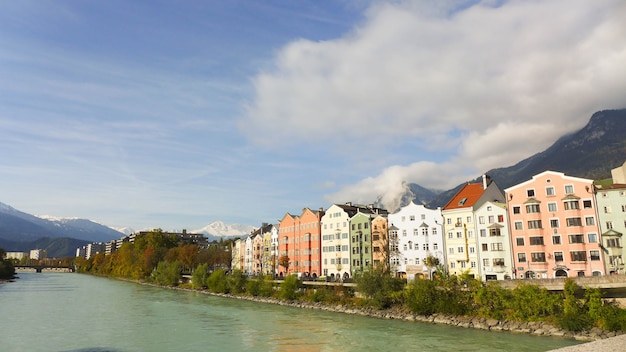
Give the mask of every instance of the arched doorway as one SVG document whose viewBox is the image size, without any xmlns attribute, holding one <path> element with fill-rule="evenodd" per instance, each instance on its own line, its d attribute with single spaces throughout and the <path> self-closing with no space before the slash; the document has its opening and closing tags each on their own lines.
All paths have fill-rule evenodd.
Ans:
<svg viewBox="0 0 626 352">
<path fill-rule="evenodd" d="M 527 271 L 525 274 L 525 278 L 528 279 L 534 279 L 536 276 L 535 272 L 531 271 Z"/>
<path fill-rule="evenodd" d="M 568 277 L 568 275 L 566 271 L 562 269 L 560 269 L 555 272 L 555 277 L 558 278 L 564 278 Z"/>
<path fill-rule="evenodd" d="M 344 280 L 349 279 L 350 276 L 349 275 L 347 272 L 344 272 L 343 277 L 342 279 Z"/>
</svg>

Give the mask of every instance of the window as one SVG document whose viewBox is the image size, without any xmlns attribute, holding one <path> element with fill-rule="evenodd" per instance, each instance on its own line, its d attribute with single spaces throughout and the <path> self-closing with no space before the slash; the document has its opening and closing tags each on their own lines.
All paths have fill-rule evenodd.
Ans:
<svg viewBox="0 0 626 352">
<path fill-rule="evenodd" d="M 592 208 L 592 201 L 590 200 L 583 200 L 583 206 L 585 209 L 589 209 Z"/>
<path fill-rule="evenodd" d="M 598 241 L 598 239 L 597 234 L 593 233 L 589 233 L 588 236 L 588 243 L 597 243 Z"/>
<path fill-rule="evenodd" d="M 530 245 L 544 245 L 543 237 L 537 236 L 533 237 L 530 237 Z"/>
<path fill-rule="evenodd" d="M 515 230 L 522 230 L 523 228 L 523 222 L 521 221 L 515 221 L 514 226 Z"/>
<path fill-rule="evenodd" d="M 458 238 L 462 238 L 463 237 L 462 232 L 461 233 L 460 231 L 456 233 L 456 237 Z"/>
<path fill-rule="evenodd" d="M 461 262 L 461 268 L 466 268 L 466 262 L 462 261 L 464 262 Z"/>
<path fill-rule="evenodd" d="M 491 215 L 489 215 L 488 219 L 489 224 L 493 224 L 495 221 L 495 216 Z"/>
<path fill-rule="evenodd" d="M 472 223 L 472 217 L 471 216 L 467 216 L 466 221 L 468 223 Z"/>
<path fill-rule="evenodd" d="M 600 259 L 600 254 L 599 250 L 591 250 L 590 253 L 590 260 L 593 261 L 599 261 Z"/>
<path fill-rule="evenodd" d="M 520 214 L 521 210 L 521 207 L 519 206 L 514 206 L 513 209 L 513 213 L 516 214 Z"/>
<path fill-rule="evenodd" d="M 479 216 L 479 224 L 485 224 L 485 217 L 483 216 Z"/>
<path fill-rule="evenodd" d="M 429 249 L 429 245 L 430 244 L 427 243 L 423 244 L 423 249 L 424 251 L 428 251 Z"/>
<path fill-rule="evenodd" d="M 550 227 L 553 228 L 558 228 L 559 226 L 559 220 L 557 219 L 550 219 Z"/>
<path fill-rule="evenodd" d="M 406 230 L 402 230 L 402 236 L 406 236 L 407 235 L 407 231 Z"/>
<path fill-rule="evenodd" d="M 490 260 L 488 258 L 484 258 L 483 261 L 483 266 L 487 267 L 488 265 L 489 267 Z"/>
<path fill-rule="evenodd" d="M 555 190 L 553 186 L 548 186 L 550 187 L 546 187 L 546 195 L 549 196 L 554 196 L 555 194 Z"/>
<path fill-rule="evenodd" d="M 482 251 L 488 251 L 488 244 L 484 243 L 481 245 Z"/>
<path fill-rule="evenodd" d="M 548 204 L 548 211 L 551 212 L 557 212 L 557 203 L 553 202 L 549 203 Z"/>
<path fill-rule="evenodd" d="M 448 225 L 451 225 L 452 223 L 452 219 L 451 218 L 447 218 L 446 220 Z"/>
<path fill-rule="evenodd" d="M 491 250 L 494 251 L 503 251 L 503 244 L 501 243 L 492 243 L 491 246 Z"/>
<path fill-rule="evenodd" d="M 607 247 L 609 247 L 616 248 L 621 247 L 620 244 L 619 238 L 608 238 L 607 241 Z"/>
<path fill-rule="evenodd" d="M 584 243 L 584 236 L 581 234 L 573 234 L 575 235 L 570 235 L 568 236 L 570 245 L 571 244 L 577 244 Z"/>
<path fill-rule="evenodd" d="M 540 208 L 539 204 L 527 204 L 526 207 L 526 212 L 529 213 L 538 213 L 540 212 Z"/>
<path fill-rule="evenodd" d="M 566 218 L 566 223 L 568 227 L 578 226 L 582 226 L 582 221 L 580 217 L 576 217 L 572 218 Z"/>
<path fill-rule="evenodd" d="M 524 238 L 522 237 L 517 237 L 516 240 L 516 245 L 519 246 L 524 246 Z"/>
<path fill-rule="evenodd" d="M 420 264 L 420 258 L 415 258 L 415 264 L 418 265 Z"/>
<path fill-rule="evenodd" d="M 449 254 L 452 254 L 450 255 L 454 254 L 454 248 L 450 247 L 449 250 Z"/>
<path fill-rule="evenodd" d="M 464 253 L 464 247 L 457 247 L 457 253 Z"/>
<path fill-rule="evenodd" d="M 530 197 L 535 197 L 535 193 L 534 189 L 528 189 L 527 192 L 527 197 L 532 198 Z"/>
<path fill-rule="evenodd" d="M 586 261 L 586 252 L 584 251 L 572 251 L 570 252 L 571 256 L 571 260 L 573 261 L 580 262 Z"/>
<path fill-rule="evenodd" d="M 504 258 L 493 258 L 493 266 L 504 266 L 505 264 Z"/>
<path fill-rule="evenodd" d="M 542 228 L 541 221 L 542 220 L 529 220 L 528 223 L 528 229 L 540 229 Z"/>
<path fill-rule="evenodd" d="M 450 268 L 453 269 L 456 267 L 455 262 L 451 262 L 450 264 Z"/>
<path fill-rule="evenodd" d="M 417 233 L 419 233 L 417 228 L 413 229 L 413 235 L 415 236 L 419 234 Z M 422 229 L 425 230 L 427 231 L 427 229 Z"/>
<path fill-rule="evenodd" d="M 595 226 L 595 218 L 593 217 L 585 217 L 585 225 L 588 226 Z"/>
<path fill-rule="evenodd" d="M 610 206 L 604 206 L 603 209 L 604 213 L 607 214 L 612 212 L 612 210 Z"/>
<path fill-rule="evenodd" d="M 573 194 L 574 192 L 574 186 L 572 185 L 565 185 L 565 193 L 568 194 Z"/>
<path fill-rule="evenodd" d="M 606 221 L 606 227 L 608 230 L 613 229 L 613 222 L 611 221 Z"/>
<path fill-rule="evenodd" d="M 545 253 L 543 252 L 534 252 L 536 253 L 531 253 L 531 261 L 534 262 L 545 262 Z"/>
<path fill-rule="evenodd" d="M 433 250 L 438 250 L 438 243 L 433 243 Z"/>
<path fill-rule="evenodd" d="M 448 232 L 448 238 L 451 239 L 453 238 L 453 232 Z"/>
<path fill-rule="evenodd" d="M 564 260 L 563 257 L 563 252 L 559 251 L 558 252 L 554 252 L 554 257 L 556 262 L 562 262 Z"/>
<path fill-rule="evenodd" d="M 498 215 L 498 221 L 499 223 L 504 222 L 504 215 Z"/>
<path fill-rule="evenodd" d="M 518 258 L 518 262 L 522 263 L 526 262 L 526 254 L 524 253 L 519 253 L 517 254 Z"/>
<path fill-rule="evenodd" d="M 490 236 L 501 236 L 501 232 L 499 228 L 494 228 L 490 229 Z"/>
<path fill-rule="evenodd" d="M 482 237 L 486 237 L 486 229 L 480 229 L 480 236 Z"/>
<path fill-rule="evenodd" d="M 470 254 L 474 254 L 475 252 L 475 247 L 471 246 L 467 249 L 469 249 L 469 252 Z"/>
<path fill-rule="evenodd" d="M 564 201 L 564 209 L 567 210 L 575 210 L 580 209 L 578 200 L 567 200 L 569 201 Z"/>
<path fill-rule="evenodd" d="M 410 221 L 415 221 L 415 216 L 413 215 L 410 216 Z"/>
</svg>

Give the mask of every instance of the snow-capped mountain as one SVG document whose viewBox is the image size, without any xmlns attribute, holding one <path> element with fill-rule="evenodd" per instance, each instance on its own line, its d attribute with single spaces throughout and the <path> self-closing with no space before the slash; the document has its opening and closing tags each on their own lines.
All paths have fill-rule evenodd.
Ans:
<svg viewBox="0 0 626 352">
<path fill-rule="evenodd" d="M 211 240 L 211 237 L 242 237 L 248 235 L 256 228 L 250 225 L 236 224 L 227 224 L 221 221 L 215 221 L 202 228 L 191 231 L 194 233 L 201 233 Z"/>
</svg>

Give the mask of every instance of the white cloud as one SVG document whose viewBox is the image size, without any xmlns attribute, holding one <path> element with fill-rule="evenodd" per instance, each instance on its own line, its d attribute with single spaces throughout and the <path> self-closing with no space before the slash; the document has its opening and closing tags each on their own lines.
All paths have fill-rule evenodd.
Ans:
<svg viewBox="0 0 626 352">
<path fill-rule="evenodd" d="M 397 2 L 378 4 L 369 9 L 366 21 L 345 36 L 332 41 L 316 42 L 301 40 L 290 43 L 277 54 L 274 71 L 261 73 L 253 79 L 256 95 L 247 108 L 247 114 L 239 125 L 252 139 L 262 131 L 271 132 L 276 138 L 256 142 L 280 148 L 294 143 L 319 143 L 339 142 L 344 146 L 367 137 L 370 146 L 387 147 L 391 141 L 419 139 L 457 153 L 437 163 L 419 161 L 430 160 L 422 151 L 415 151 L 415 163 L 407 166 L 395 165 L 329 197 L 367 200 L 401 186 L 402 181 L 415 182 L 429 187 L 449 186 L 469 175 L 475 177 L 489 168 L 507 166 L 544 149 L 564 134 L 581 128 L 596 110 L 621 107 L 626 86 L 626 38 L 626 3 L 619 0 L 590 1 L 582 0 L 556 0 L 552 1 L 509 1 L 495 6 L 492 0 L 454 11 L 462 2 Z"/>
</svg>

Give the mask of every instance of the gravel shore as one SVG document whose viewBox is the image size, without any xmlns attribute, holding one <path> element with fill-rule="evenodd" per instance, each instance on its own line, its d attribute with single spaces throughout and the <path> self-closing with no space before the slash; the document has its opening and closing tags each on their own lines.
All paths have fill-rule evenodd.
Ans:
<svg viewBox="0 0 626 352">
<path fill-rule="evenodd" d="M 626 335 L 621 335 L 609 338 L 586 343 L 578 345 L 561 348 L 553 350 L 549 352 L 599 352 L 597 351 L 606 352 L 622 352 L 626 350 Z"/>
</svg>

